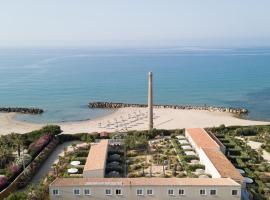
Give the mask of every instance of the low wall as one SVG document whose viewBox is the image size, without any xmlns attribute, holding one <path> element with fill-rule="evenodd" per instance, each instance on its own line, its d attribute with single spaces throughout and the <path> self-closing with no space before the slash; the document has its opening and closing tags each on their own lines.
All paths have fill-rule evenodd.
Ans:
<svg viewBox="0 0 270 200">
<path fill-rule="evenodd" d="M 29 171 L 33 172 L 33 171 L 35 172 L 31 174 L 32 177 L 41 165 L 48 157 L 50 154 L 58 144 L 58 140 L 56 139 L 54 139 L 38 154 L 35 158 L 25 169 L 25 171 L 31 170 Z M 21 183 L 26 181 L 24 179 L 23 181 L 24 173 L 25 172 L 21 172 L 12 183 L 9 184 L 9 186 L 0 192 L 0 199 L 3 199 L 9 196 L 11 193 L 16 191 Z"/>
</svg>

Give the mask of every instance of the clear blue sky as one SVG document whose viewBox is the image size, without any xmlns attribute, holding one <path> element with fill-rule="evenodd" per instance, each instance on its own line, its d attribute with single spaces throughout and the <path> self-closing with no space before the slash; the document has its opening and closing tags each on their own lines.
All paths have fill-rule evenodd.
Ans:
<svg viewBox="0 0 270 200">
<path fill-rule="evenodd" d="M 201 46 L 205 45 L 212 46 L 224 45 L 263 46 L 270 46 L 270 0 L 154 0 L 42 0 L 0 0 L 0 47 L 40 47 L 44 46 L 49 47 L 70 47 L 75 46 L 98 47 L 103 47 L 110 46 L 114 47 L 137 46 L 187 46 L 191 45 Z"/>
</svg>

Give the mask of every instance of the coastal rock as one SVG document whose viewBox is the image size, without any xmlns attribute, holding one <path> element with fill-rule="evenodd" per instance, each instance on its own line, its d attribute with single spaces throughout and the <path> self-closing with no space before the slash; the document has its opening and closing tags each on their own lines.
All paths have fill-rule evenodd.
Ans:
<svg viewBox="0 0 270 200">
<path fill-rule="evenodd" d="M 10 113 L 13 112 L 24 114 L 32 114 L 34 115 L 41 114 L 45 111 L 43 109 L 37 108 L 31 108 L 15 107 L 0 107 L 0 112 Z"/>
<path fill-rule="evenodd" d="M 203 106 L 183 105 L 168 105 L 164 104 L 166 105 L 154 105 L 154 108 L 170 108 L 174 109 L 191 110 L 204 110 L 216 112 L 226 112 L 235 114 L 239 115 L 248 114 L 248 110 L 244 108 L 240 108 L 224 107 L 209 106 L 205 105 Z M 110 109 L 115 109 L 129 107 L 136 107 L 140 108 L 147 107 L 147 104 L 133 104 L 125 103 L 105 102 L 90 102 L 88 105 L 89 108 L 93 108 Z"/>
</svg>

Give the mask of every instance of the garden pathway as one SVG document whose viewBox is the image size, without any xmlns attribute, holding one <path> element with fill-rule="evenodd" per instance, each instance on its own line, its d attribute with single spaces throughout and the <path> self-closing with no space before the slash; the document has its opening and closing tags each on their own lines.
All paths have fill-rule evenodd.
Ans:
<svg viewBox="0 0 270 200">
<path fill-rule="evenodd" d="M 253 141 L 248 141 L 248 145 L 253 149 L 257 150 L 261 147 L 262 143 Z M 267 161 L 270 163 L 270 153 L 266 152 L 268 151 L 263 150 L 263 154 L 262 157 Z"/>
<path fill-rule="evenodd" d="M 31 183 L 34 184 L 38 184 L 44 176 L 45 177 L 48 173 L 49 172 L 53 170 L 52 165 L 53 167 L 53 164 L 58 162 L 58 157 L 64 155 L 64 150 L 66 147 L 68 151 L 72 149 L 71 145 L 75 143 L 78 144 L 83 143 L 79 141 L 72 141 L 70 142 L 66 142 L 62 144 L 58 145 L 48 158 L 43 164 L 34 177 L 32 178 Z"/>
<path fill-rule="evenodd" d="M 257 150 L 261 147 L 262 143 L 249 140 L 247 143 L 252 149 Z M 269 164 L 270 162 L 270 153 L 266 152 L 268 151 L 263 150 L 263 154 L 262 156 Z M 242 137 L 237 136 L 236 138 L 241 140 L 244 141 L 244 138 Z"/>
</svg>

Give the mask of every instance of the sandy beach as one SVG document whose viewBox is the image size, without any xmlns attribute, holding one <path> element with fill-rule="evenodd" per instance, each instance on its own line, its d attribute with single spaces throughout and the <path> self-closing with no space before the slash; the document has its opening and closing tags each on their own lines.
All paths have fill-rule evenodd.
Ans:
<svg viewBox="0 0 270 200">
<path fill-rule="evenodd" d="M 218 126 L 224 123 L 226 126 L 235 125 L 257 125 L 270 124 L 269 122 L 247 120 L 236 118 L 231 114 L 227 113 L 193 110 L 186 110 L 166 109 L 161 108 L 157 109 L 154 109 L 154 127 L 158 129 L 174 129 L 179 128 L 202 127 L 209 127 Z M 99 118 L 91 120 L 75 122 L 69 122 L 57 123 L 55 124 L 60 125 L 64 133 L 70 133 L 70 134 L 86 132 L 92 133 L 93 132 L 100 132 L 104 131 L 108 132 L 132 130 L 143 130 L 147 129 L 147 108 L 122 108 L 109 115 Z M 12 132 L 23 133 L 39 129 L 46 124 L 37 124 L 26 122 L 18 121 L 14 119 L 16 113 L 0 113 L 0 134 L 7 134 Z"/>
</svg>

